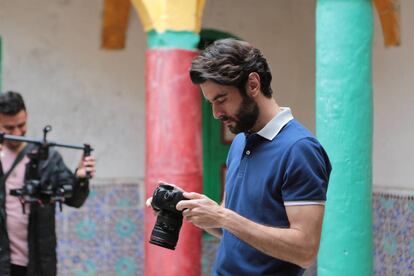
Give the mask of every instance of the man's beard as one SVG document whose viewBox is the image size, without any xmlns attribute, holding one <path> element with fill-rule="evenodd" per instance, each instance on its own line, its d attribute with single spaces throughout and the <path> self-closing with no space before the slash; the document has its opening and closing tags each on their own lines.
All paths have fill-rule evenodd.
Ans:
<svg viewBox="0 0 414 276">
<path fill-rule="evenodd" d="M 235 119 L 231 118 L 227 116 L 223 116 L 220 118 L 222 121 L 231 120 L 236 124 L 234 126 L 230 125 L 228 126 L 230 131 L 235 134 L 243 132 L 247 132 L 252 129 L 257 120 L 259 113 L 259 109 L 257 103 L 253 100 L 247 96 L 244 96 L 242 102 L 238 111 L 235 116 Z"/>
<path fill-rule="evenodd" d="M 25 142 L 13 141 L 8 141 L 8 142 L 3 144 L 10 150 L 14 152 L 18 150 L 23 146 L 21 145 Z"/>
<path fill-rule="evenodd" d="M 12 141 L 8 140 L 10 141 L 4 141 L 4 146 L 5 146 L 10 150 L 14 152 L 16 152 L 21 149 L 25 142 L 17 141 Z M 26 133 L 27 132 L 24 132 L 19 135 L 15 135 L 15 136 L 24 137 Z"/>
</svg>

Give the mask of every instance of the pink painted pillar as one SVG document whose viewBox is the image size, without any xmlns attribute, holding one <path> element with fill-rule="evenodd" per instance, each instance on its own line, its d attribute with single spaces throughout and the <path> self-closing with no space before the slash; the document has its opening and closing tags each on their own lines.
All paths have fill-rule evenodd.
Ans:
<svg viewBox="0 0 414 276">
<path fill-rule="evenodd" d="M 201 99 L 199 88 L 191 83 L 189 76 L 190 61 L 198 52 L 189 50 L 164 48 L 147 50 L 146 73 L 146 166 L 145 176 L 146 198 L 150 197 L 157 186 L 158 181 L 161 180 L 178 185 L 187 191 L 202 192 L 202 155 L 201 132 Z M 145 257 L 145 276 L 157 275 L 196 276 L 201 275 L 201 230 L 184 221 L 176 249 L 173 251 L 148 243 L 156 219 L 151 208 L 145 208 L 145 231 L 144 235 Z"/>
</svg>

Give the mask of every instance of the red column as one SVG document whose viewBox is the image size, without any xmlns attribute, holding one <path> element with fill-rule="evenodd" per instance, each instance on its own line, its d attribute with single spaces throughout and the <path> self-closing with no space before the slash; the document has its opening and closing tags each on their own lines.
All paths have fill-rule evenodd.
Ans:
<svg viewBox="0 0 414 276">
<path fill-rule="evenodd" d="M 147 49 L 146 74 L 146 167 L 145 175 L 146 197 L 150 197 L 157 185 L 158 179 L 178 185 L 187 191 L 202 192 L 202 155 L 201 132 L 201 104 L 199 88 L 191 83 L 189 76 L 189 70 L 192 59 L 198 52 L 179 49 Z M 176 249 L 174 251 L 153 245 L 148 242 L 156 219 L 151 208 L 145 208 L 145 232 L 144 236 L 145 256 L 145 276 L 158 275 L 192 275 L 197 276 L 201 275 L 201 230 L 184 221 Z"/>
</svg>

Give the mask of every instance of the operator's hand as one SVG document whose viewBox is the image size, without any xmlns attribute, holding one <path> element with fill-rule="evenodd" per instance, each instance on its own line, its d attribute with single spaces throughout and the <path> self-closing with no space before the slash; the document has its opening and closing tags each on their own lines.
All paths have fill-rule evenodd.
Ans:
<svg viewBox="0 0 414 276">
<path fill-rule="evenodd" d="M 222 222 L 225 216 L 226 209 L 218 204 L 216 202 L 204 195 L 193 192 L 189 193 L 184 191 L 183 197 L 190 199 L 188 200 L 183 200 L 179 202 L 176 206 L 177 210 L 183 211 L 183 215 L 188 221 L 192 223 L 196 226 L 203 229 L 210 228 L 222 228 Z"/>
<path fill-rule="evenodd" d="M 93 177 L 95 172 L 95 157 L 91 156 L 85 156 L 87 157 L 83 157 L 80 162 L 78 168 L 76 172 L 76 177 L 81 178 L 86 178 L 88 172 L 90 175 L 90 177 Z"/>
</svg>

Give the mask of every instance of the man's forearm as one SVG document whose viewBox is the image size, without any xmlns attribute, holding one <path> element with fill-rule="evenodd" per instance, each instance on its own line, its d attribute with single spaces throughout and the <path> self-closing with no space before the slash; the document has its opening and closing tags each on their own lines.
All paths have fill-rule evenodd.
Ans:
<svg viewBox="0 0 414 276">
<path fill-rule="evenodd" d="M 227 209 L 227 213 L 225 221 L 223 223 L 223 228 L 227 230 L 240 239 L 262 252 L 275 258 L 281 259 L 298 265 L 302 267 L 308 267 L 312 265 L 316 256 L 319 245 L 319 236 L 313 238 L 311 235 L 307 235 L 298 229 L 288 228 L 281 228 L 266 226 L 259 224 L 247 219 L 232 211 Z"/>
<path fill-rule="evenodd" d="M 177 205 L 177 210 L 183 210 L 183 216 L 190 222 L 200 228 L 205 229 L 215 236 L 220 237 L 221 233 L 216 229 L 222 229 L 228 231 L 253 247 L 262 252 L 273 257 L 305 267 L 312 265 L 315 259 L 319 245 L 320 235 L 324 209 L 323 205 L 288 206 L 285 208 L 290 228 L 280 228 L 272 226 L 267 226 L 256 223 L 242 216 L 231 210 L 219 205 L 214 201 L 204 195 L 195 193 L 183 193 L 188 200 L 182 200 Z"/>
</svg>

